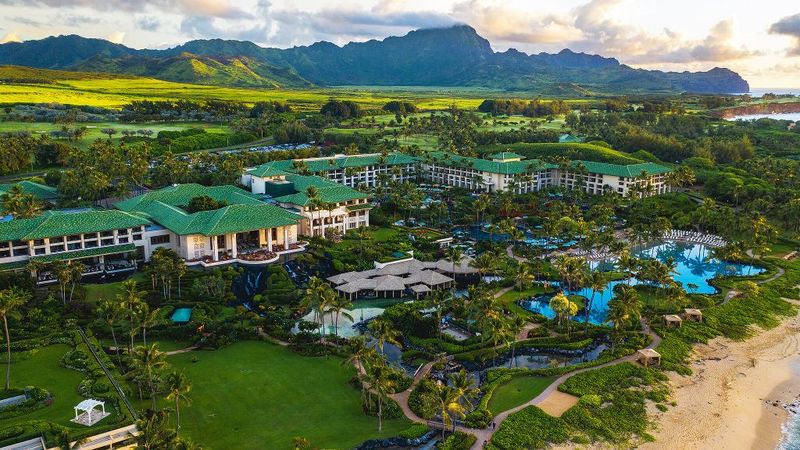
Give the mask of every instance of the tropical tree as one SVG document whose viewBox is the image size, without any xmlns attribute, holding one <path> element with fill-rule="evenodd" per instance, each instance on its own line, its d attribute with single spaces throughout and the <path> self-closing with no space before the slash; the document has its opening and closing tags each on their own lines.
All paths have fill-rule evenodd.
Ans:
<svg viewBox="0 0 800 450">
<path fill-rule="evenodd" d="M 38 216 L 44 210 L 44 204 L 33 195 L 23 191 L 18 183 L 0 197 L 0 203 L 4 212 L 11 215 L 15 218 L 32 218 Z"/>
<path fill-rule="evenodd" d="M 155 396 L 157 384 L 156 381 L 159 371 L 167 365 L 165 354 L 159 350 L 157 343 L 149 346 L 139 346 L 134 348 L 132 352 L 132 363 L 134 367 L 134 371 L 143 377 L 147 384 L 149 389 L 152 403 L 152 408 L 155 409 Z"/>
<path fill-rule="evenodd" d="M 377 412 L 378 422 L 378 431 L 382 432 L 382 424 L 383 402 L 388 395 L 393 392 L 396 383 L 391 376 L 391 371 L 384 363 L 373 367 L 368 376 L 368 381 L 370 388 L 377 396 L 377 404 L 378 408 Z"/>
<path fill-rule="evenodd" d="M 335 293 L 331 300 L 329 310 L 333 315 L 335 336 L 338 337 L 339 319 L 341 314 L 352 322 L 355 320 L 348 310 L 353 307 L 353 302 L 349 299 L 343 296 L 337 295 Z"/>
<path fill-rule="evenodd" d="M 366 389 L 364 383 L 364 375 L 368 366 L 370 361 L 374 361 L 377 357 L 377 353 L 374 348 L 367 345 L 364 336 L 357 336 L 349 340 L 349 357 L 342 363 L 347 364 L 351 364 L 356 367 L 360 386 L 362 387 L 362 397 L 364 397 L 366 393 Z"/>
<path fill-rule="evenodd" d="M 456 271 L 455 266 L 460 262 L 463 257 L 463 252 L 458 247 L 449 246 L 446 251 L 445 255 L 448 261 L 452 262 L 452 270 L 453 278 L 456 279 Z"/>
<path fill-rule="evenodd" d="M 120 354 L 119 353 L 119 347 L 115 332 L 114 325 L 122 313 L 122 306 L 117 302 L 102 300 L 99 304 L 95 311 L 98 317 L 109 327 L 117 356 L 117 362 L 119 363 Z"/>
<path fill-rule="evenodd" d="M 174 401 L 176 414 L 176 421 L 175 434 L 178 435 L 180 428 L 180 412 L 179 408 L 181 402 L 190 405 L 191 401 L 188 395 L 192 387 L 190 382 L 184 373 L 176 371 L 169 373 L 165 379 L 165 384 L 167 391 L 166 401 Z"/>
<path fill-rule="evenodd" d="M 617 334 L 627 327 L 632 325 L 640 320 L 643 304 L 635 288 L 623 285 L 618 285 L 615 289 L 615 296 L 609 303 L 609 315 L 607 321 L 612 323 L 615 334 Z"/>
<path fill-rule="evenodd" d="M 370 323 L 368 327 L 378 341 L 378 343 L 381 355 L 385 355 L 384 350 L 384 345 L 387 343 L 399 346 L 401 345 L 398 339 L 400 338 L 400 332 L 394 329 L 389 321 L 384 319 L 378 318 Z"/>
<path fill-rule="evenodd" d="M 578 309 L 577 304 L 571 301 L 567 296 L 562 293 L 559 293 L 551 298 L 549 305 L 557 315 L 559 328 L 561 326 L 562 320 L 566 320 L 567 326 L 567 335 L 569 338 L 570 330 L 570 319 L 577 313 Z"/>
<path fill-rule="evenodd" d="M 8 317 L 16 318 L 20 316 L 17 309 L 29 301 L 31 297 L 30 293 L 18 287 L 13 286 L 0 292 L 0 317 L 3 321 L 4 333 L 7 350 L 5 389 L 7 392 L 10 388 L 11 352 L 11 340 L 8 325 Z"/>
<path fill-rule="evenodd" d="M 594 270 L 589 273 L 587 280 L 588 286 L 592 293 L 585 308 L 585 327 L 588 331 L 589 316 L 592 309 L 595 298 L 598 293 L 603 291 L 608 287 L 608 282 L 603 273 L 598 270 Z"/>
<path fill-rule="evenodd" d="M 496 267 L 496 257 L 489 252 L 484 252 L 470 262 L 470 266 L 478 270 L 479 276 L 479 282 L 483 282 L 483 276 L 490 271 Z"/>
<path fill-rule="evenodd" d="M 464 393 L 459 389 L 444 384 L 438 385 L 434 393 L 437 407 L 443 423 L 442 434 L 442 438 L 444 438 L 445 430 L 455 425 L 455 418 L 460 417 L 465 417 L 467 411 L 465 406 L 461 402 Z"/>
</svg>

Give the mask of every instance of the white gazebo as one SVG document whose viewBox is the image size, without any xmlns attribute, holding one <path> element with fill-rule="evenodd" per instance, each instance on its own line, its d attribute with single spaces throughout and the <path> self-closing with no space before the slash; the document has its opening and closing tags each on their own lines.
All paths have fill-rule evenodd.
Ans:
<svg viewBox="0 0 800 450">
<path fill-rule="evenodd" d="M 82 401 L 74 407 L 75 413 L 75 417 L 72 422 L 88 426 L 92 426 L 110 414 L 105 411 L 104 405 L 105 405 L 103 401 L 92 399 L 87 399 Z M 101 407 L 101 412 L 94 412 L 94 410 L 97 406 Z"/>
</svg>

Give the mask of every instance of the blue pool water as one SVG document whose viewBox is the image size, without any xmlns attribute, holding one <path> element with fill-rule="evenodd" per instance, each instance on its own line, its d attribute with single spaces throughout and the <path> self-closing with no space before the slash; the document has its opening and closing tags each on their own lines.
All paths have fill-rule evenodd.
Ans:
<svg viewBox="0 0 800 450">
<path fill-rule="evenodd" d="M 687 293 L 712 294 L 717 290 L 708 282 L 718 276 L 748 276 L 762 273 L 765 269 L 752 265 L 727 262 L 718 260 L 709 256 L 709 249 L 701 244 L 690 244 L 669 242 L 645 249 L 637 253 L 637 257 L 648 258 L 654 258 L 664 262 L 670 258 L 676 263 L 676 268 L 673 278 L 682 284 Z M 594 324 L 601 324 L 605 322 L 608 314 L 608 304 L 614 295 L 613 289 L 616 285 L 629 283 L 627 279 L 609 282 L 606 290 L 596 293 L 589 316 L 589 321 Z M 529 310 L 543 315 L 551 319 L 555 317 L 555 312 L 548 306 L 552 294 L 546 294 L 522 302 L 522 306 Z M 592 297 L 592 289 L 585 288 L 568 292 L 570 294 L 580 295 L 588 299 Z M 592 269 L 609 270 L 613 268 L 613 263 L 607 262 L 596 265 Z M 583 321 L 585 312 L 581 310 L 574 320 Z M 629 284 L 634 285 L 640 282 L 635 279 L 631 279 Z"/>
<path fill-rule="evenodd" d="M 178 308 L 171 314 L 171 320 L 175 323 L 186 323 L 190 320 L 192 313 L 192 308 Z"/>
</svg>

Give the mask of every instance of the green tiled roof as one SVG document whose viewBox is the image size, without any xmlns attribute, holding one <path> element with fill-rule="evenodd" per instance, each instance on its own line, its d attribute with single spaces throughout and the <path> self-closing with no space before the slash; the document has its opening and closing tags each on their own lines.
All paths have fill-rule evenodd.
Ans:
<svg viewBox="0 0 800 450">
<path fill-rule="evenodd" d="M 289 175 L 285 179 L 293 184 L 294 193 L 275 198 L 276 201 L 283 203 L 289 203 L 301 206 L 304 206 L 310 201 L 306 193 L 309 186 L 313 186 L 317 189 L 320 200 L 326 203 L 335 203 L 344 202 L 356 199 L 368 198 L 368 195 L 338 183 L 329 181 L 316 176 Z"/>
<path fill-rule="evenodd" d="M 36 256 L 31 259 L 34 261 L 44 263 L 49 263 L 57 261 L 73 260 L 105 255 L 127 252 L 135 250 L 135 244 L 122 244 L 118 245 L 92 248 L 74 251 L 54 253 L 47 255 Z"/>
<path fill-rule="evenodd" d="M 496 153 L 489 156 L 492 159 L 500 160 L 515 159 L 524 159 L 525 157 L 516 153 L 510 152 L 499 152 L 501 153 Z"/>
<path fill-rule="evenodd" d="M 265 177 L 284 176 L 290 173 L 277 167 L 275 162 L 270 162 L 258 166 L 254 168 L 247 171 L 250 174 L 257 177 Z"/>
<path fill-rule="evenodd" d="M 117 208 L 126 211 L 139 210 L 154 202 L 158 202 L 172 206 L 186 206 L 192 198 L 200 196 L 207 196 L 217 201 L 223 201 L 230 205 L 239 204 L 258 204 L 262 203 L 257 197 L 242 189 L 231 185 L 215 186 L 208 187 L 193 183 L 170 186 L 114 204 Z"/>
<path fill-rule="evenodd" d="M 15 270 L 25 268 L 28 264 L 28 260 L 21 260 L 23 261 L 19 261 L 4 263 L 0 264 L 0 271 L 4 271 Z"/>
<path fill-rule="evenodd" d="M 662 165 L 654 163 L 646 163 L 626 165 L 621 165 L 588 161 L 575 161 L 572 165 L 582 164 L 588 172 L 614 176 L 632 178 L 639 177 L 643 171 L 650 175 L 660 174 L 670 172 L 672 169 Z"/>
<path fill-rule="evenodd" d="M 354 155 L 315 159 L 302 161 L 311 173 L 317 173 L 344 169 L 350 167 L 354 168 L 372 166 L 380 164 L 381 155 Z M 276 171 L 296 173 L 293 160 L 283 160 L 267 163 L 248 172 L 257 176 L 271 176 L 269 175 L 258 175 L 255 171 L 265 170 L 267 174 L 272 171 Z M 387 154 L 385 161 L 381 164 L 390 166 L 411 164 L 419 160 L 417 158 L 397 152 Z"/>
<path fill-rule="evenodd" d="M 464 157 L 450 153 L 444 152 L 431 152 L 430 155 L 433 160 L 440 164 L 456 167 L 462 165 L 484 172 L 512 175 L 519 174 L 530 173 L 557 167 L 557 166 L 537 160 L 513 161 L 505 162 L 482 159 L 478 158 Z"/>
<path fill-rule="evenodd" d="M 122 211 L 112 210 L 88 210 L 84 211 L 47 211 L 38 217 L 29 219 L 17 219 L 0 223 L 0 241 L 21 240 L 29 240 L 85 233 L 91 233 L 116 229 L 132 228 L 150 224 L 148 220 L 140 216 Z"/>
<path fill-rule="evenodd" d="M 26 180 L 24 180 L 17 183 L 0 184 L 0 195 L 4 194 L 13 188 L 14 186 L 19 185 L 22 191 L 27 194 L 30 194 L 41 200 L 46 200 L 48 201 L 57 200 L 60 196 L 56 188 Z"/>
<path fill-rule="evenodd" d="M 287 225 L 296 224 L 302 217 L 276 206 L 260 202 L 256 204 L 244 204 L 230 205 L 216 210 L 199 212 L 190 214 L 176 207 L 159 202 L 151 202 L 143 207 L 141 211 L 153 220 L 173 232 L 180 235 L 197 234 L 208 236 L 244 232 Z"/>
</svg>

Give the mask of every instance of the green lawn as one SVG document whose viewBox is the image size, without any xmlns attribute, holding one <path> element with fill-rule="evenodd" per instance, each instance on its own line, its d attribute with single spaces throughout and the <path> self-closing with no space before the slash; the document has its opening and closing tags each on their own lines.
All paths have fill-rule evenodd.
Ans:
<svg viewBox="0 0 800 450">
<path fill-rule="evenodd" d="M 77 393 L 78 384 L 84 379 L 84 375 L 80 372 L 62 367 L 59 362 L 62 357 L 71 348 L 67 345 L 59 344 L 45 347 L 35 350 L 28 356 L 12 363 L 11 370 L 11 386 L 17 388 L 23 388 L 27 386 L 35 386 L 48 390 L 53 397 L 53 402 L 50 406 L 32 411 L 25 414 L 0 421 L 0 429 L 34 420 L 46 421 L 81 431 L 90 429 L 70 422 L 74 415 L 73 407 L 85 399 Z M 108 409 L 113 415 L 102 420 L 96 427 L 103 427 L 112 421 L 114 413 L 113 407 Z M 6 367 L 4 358 L 1 367 L 4 375 Z"/>
<path fill-rule="evenodd" d="M 191 405 L 181 409 L 182 430 L 196 442 L 210 449 L 245 448 L 290 449 L 293 436 L 306 437 L 315 448 L 350 448 L 367 439 L 395 436 L 410 424 L 404 419 L 385 421 L 383 433 L 377 433 L 377 419 L 364 415 L 360 405 L 360 392 L 347 383 L 354 374 L 353 368 L 342 365 L 342 360 L 336 357 L 316 358 L 299 356 L 284 348 L 268 343 L 247 341 L 234 344 L 221 350 L 206 352 L 192 352 L 167 358 L 171 364 L 185 372 L 192 382 Z"/>
<path fill-rule="evenodd" d="M 108 135 L 100 131 L 105 128 L 112 128 L 118 131 L 113 135 L 112 143 L 119 144 L 122 130 L 138 130 L 145 129 L 153 131 L 153 138 L 161 131 L 178 131 L 193 128 L 203 128 L 209 133 L 229 133 L 229 128 L 223 125 L 202 123 L 146 123 L 126 124 L 114 122 L 107 122 L 103 123 L 79 123 L 78 126 L 87 126 L 86 135 L 75 144 L 78 148 L 85 149 L 93 142 L 98 139 L 108 139 Z M 26 122 L 2 121 L 0 125 L 0 132 L 27 131 L 36 136 L 61 129 L 61 125 L 43 122 Z"/>
<path fill-rule="evenodd" d="M 84 289 L 86 301 L 91 304 L 95 304 L 101 300 L 111 300 L 115 299 L 117 294 L 122 294 L 123 290 L 122 281 L 108 283 L 86 284 L 79 285 Z M 140 289 L 146 289 L 150 287 L 150 277 L 144 272 L 138 271 L 128 278 L 137 281 Z"/>
<path fill-rule="evenodd" d="M 522 404 L 534 398 L 547 388 L 557 377 L 516 377 L 507 383 L 500 386 L 496 389 L 488 405 L 489 409 L 494 415 Z"/>
</svg>

